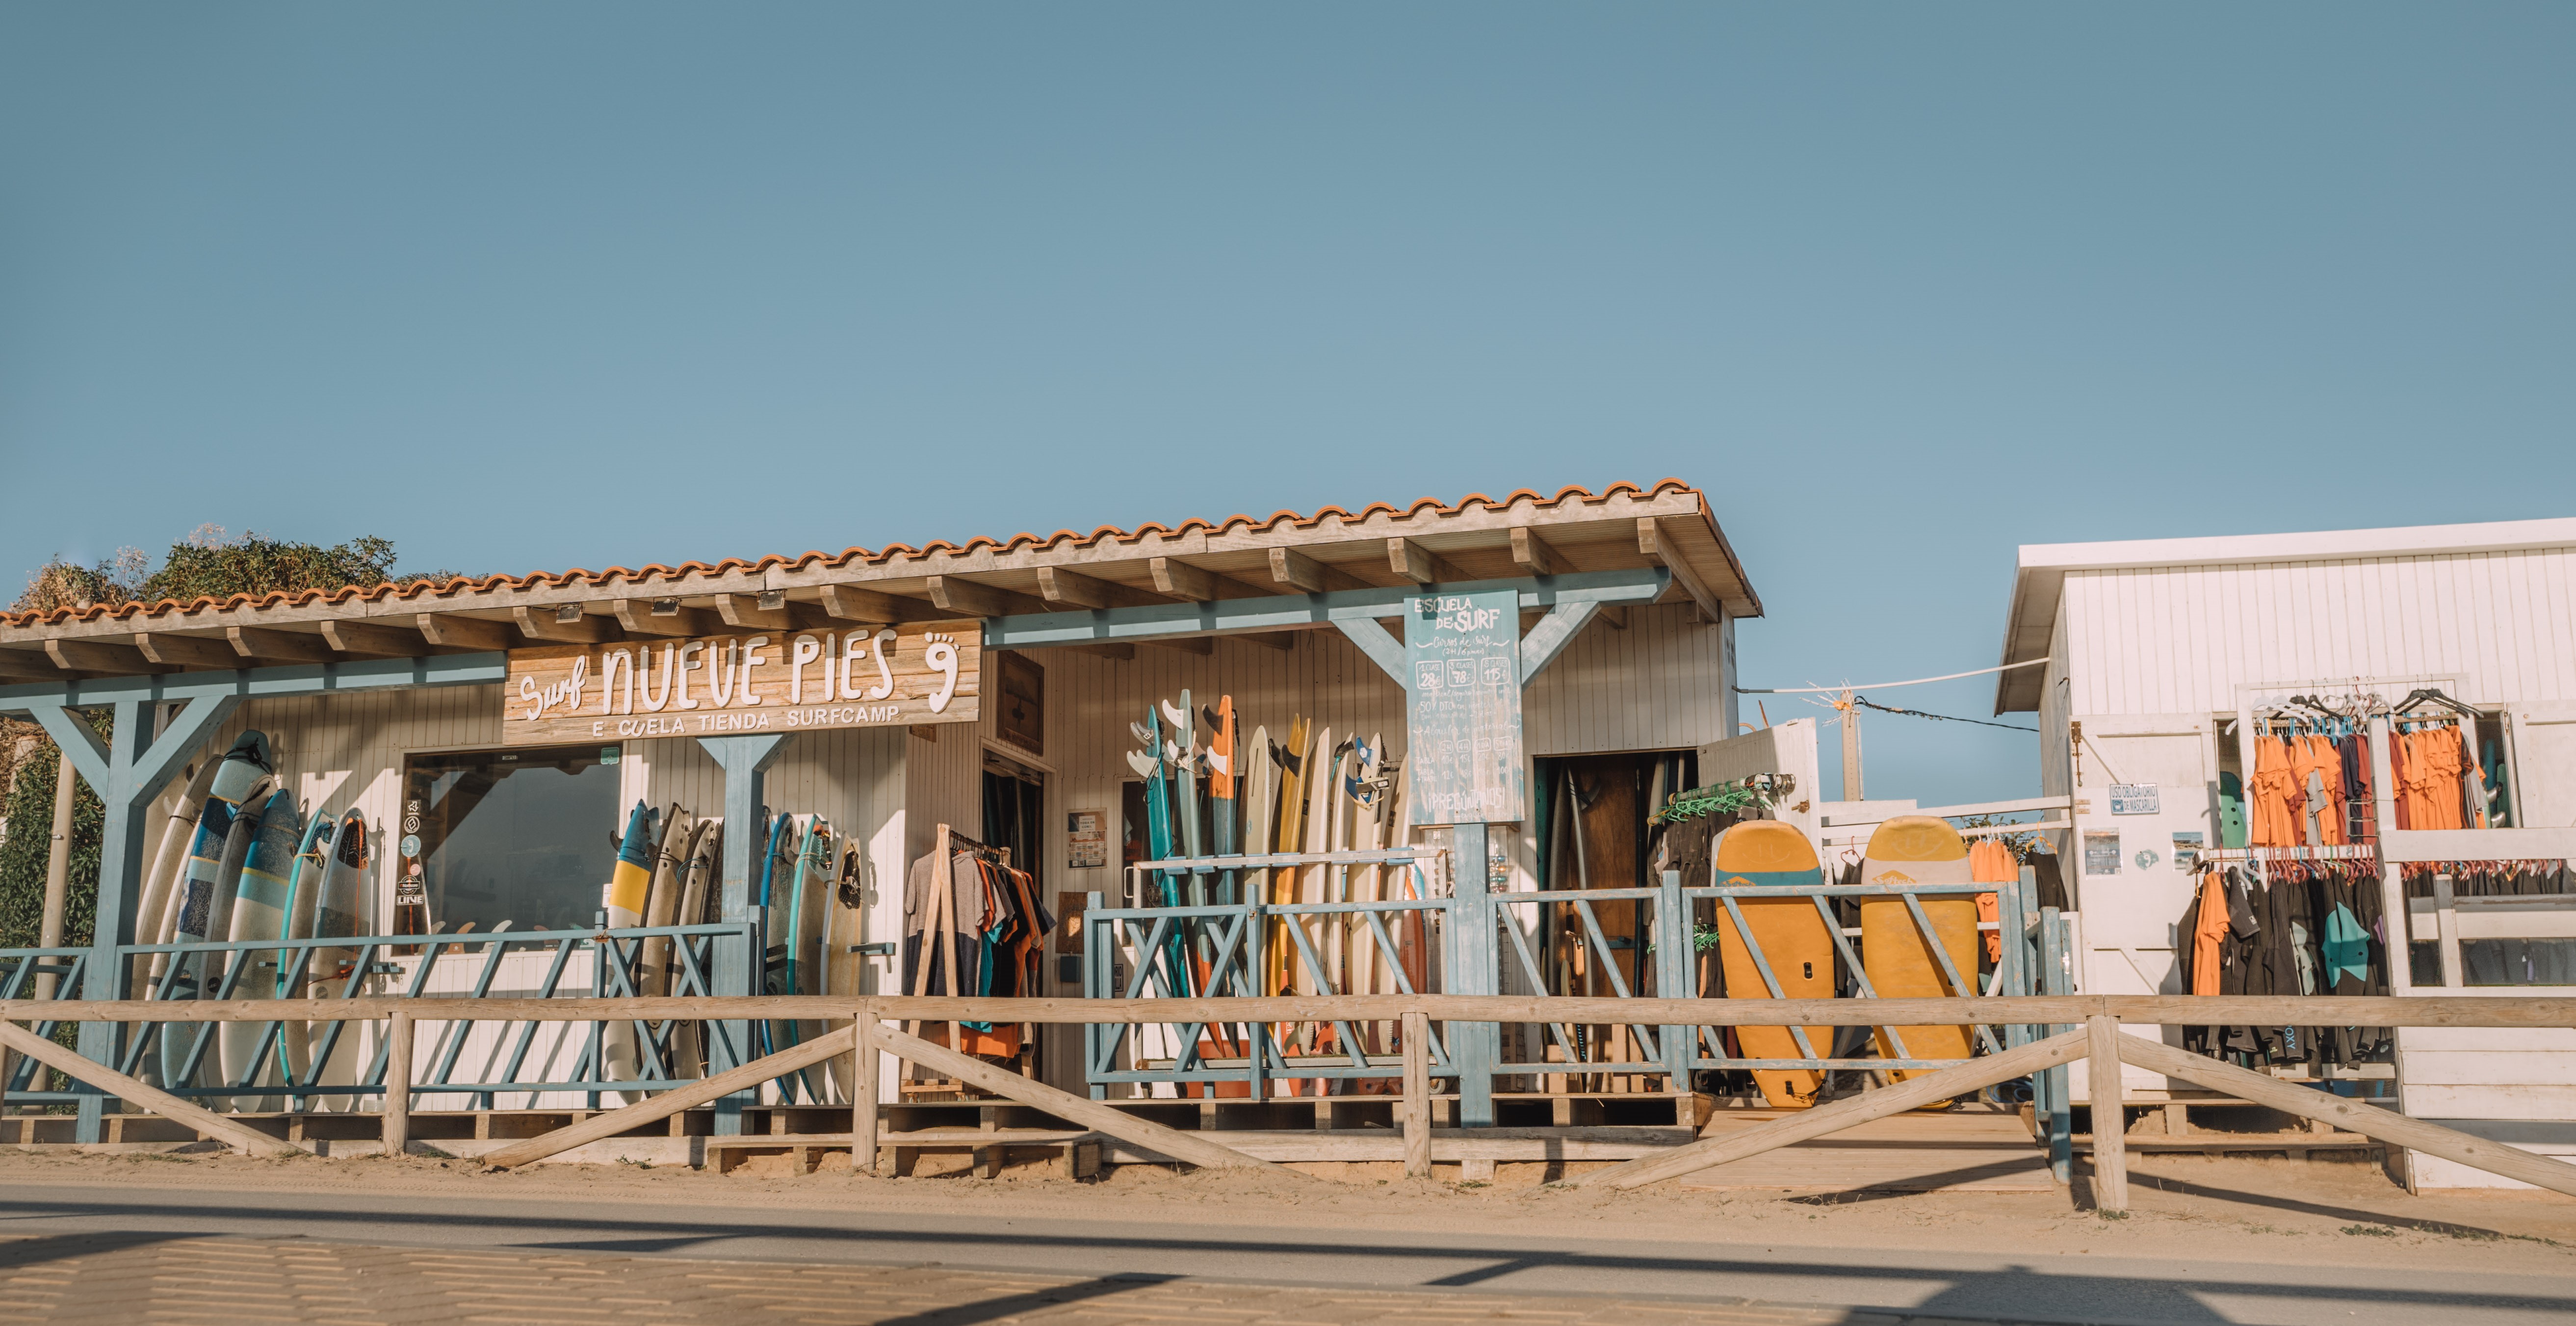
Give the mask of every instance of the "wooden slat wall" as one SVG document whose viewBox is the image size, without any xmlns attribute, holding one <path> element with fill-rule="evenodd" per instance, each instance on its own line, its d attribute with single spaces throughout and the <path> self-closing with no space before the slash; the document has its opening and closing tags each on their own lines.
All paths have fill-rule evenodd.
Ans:
<svg viewBox="0 0 2576 1326">
<path fill-rule="evenodd" d="M 2457 675 L 2468 698 L 2482 703 L 2576 699 L 2576 549 L 2550 548 L 2438 556 L 2070 572 L 2059 624 L 2071 630 L 2077 715 L 2233 711 L 2235 684 L 2351 676 Z"/>
<path fill-rule="evenodd" d="M 1691 749 L 1738 734 L 1728 726 L 1730 674 L 1726 665 L 1726 630 L 1698 624 L 1685 604 L 1631 609 L 1625 632 L 1597 623 L 1588 627 L 1524 693 L 1527 746 L 1533 756 L 1644 750 Z"/>
</svg>

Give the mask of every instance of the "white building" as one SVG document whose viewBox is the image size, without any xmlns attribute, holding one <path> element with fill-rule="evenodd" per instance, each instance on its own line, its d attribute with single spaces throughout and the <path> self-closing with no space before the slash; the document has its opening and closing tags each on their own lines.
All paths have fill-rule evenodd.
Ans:
<svg viewBox="0 0 2576 1326">
<path fill-rule="evenodd" d="M 2479 710 L 2479 737 L 2497 741 L 2506 767 L 2511 826 L 2405 846 L 2384 843 L 2383 858 L 2497 860 L 2576 856 L 2576 518 L 2377 530 L 2027 546 L 2021 548 L 2001 662 L 1996 711 L 2038 714 L 2043 793 L 2072 796 L 2074 828 L 2061 834 L 2080 943 L 2079 989 L 2105 994 L 2179 993 L 2175 935 L 2198 877 L 2187 863 L 2194 848 L 2220 844 L 2219 785 L 2246 768 L 2252 716 L 2295 695 L 2401 697 L 2428 686 Z M 2396 1087 L 2406 1111 L 2556 1154 L 2576 1153 L 2576 1122 L 2576 1094 L 2576 1034 L 2415 1030 L 2399 1037 Z M 2414 919 L 2418 941 L 2443 933 L 2454 974 L 2459 939 L 2576 935 L 2557 899 L 2506 908 L 2466 905 Z M 2412 1181 L 2433 1186 L 2504 1181 L 2418 1156 Z M 2167 1080 L 2131 1068 L 2128 1099 L 2160 1099 Z M 2153 809 L 2111 804 L 2111 786 L 2154 787 Z M 2567 994 L 2527 987 L 2460 989 L 2451 993 Z M 2407 962 L 2392 974 L 2404 993 Z"/>
</svg>

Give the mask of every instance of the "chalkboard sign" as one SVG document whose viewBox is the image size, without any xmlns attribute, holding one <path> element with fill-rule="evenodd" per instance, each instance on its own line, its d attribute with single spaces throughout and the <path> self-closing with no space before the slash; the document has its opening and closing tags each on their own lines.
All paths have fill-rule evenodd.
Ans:
<svg viewBox="0 0 2576 1326">
<path fill-rule="evenodd" d="M 1422 825 L 1518 821 L 1526 816 L 1519 657 L 1519 605 L 1516 591 L 1411 597 L 1407 599 L 1406 642 L 1409 709 L 1407 765 L 1412 824 Z"/>
</svg>

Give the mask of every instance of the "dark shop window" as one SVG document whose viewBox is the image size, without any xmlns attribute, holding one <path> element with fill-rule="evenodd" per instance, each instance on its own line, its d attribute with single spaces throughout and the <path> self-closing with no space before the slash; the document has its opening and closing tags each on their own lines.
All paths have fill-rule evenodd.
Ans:
<svg viewBox="0 0 2576 1326">
<path fill-rule="evenodd" d="M 618 747 L 593 745 L 416 755 L 406 758 L 403 820 L 396 835 L 398 907 L 417 898 L 427 914 L 404 917 L 400 930 L 416 933 L 436 924 L 445 932 L 488 931 L 506 921 L 517 931 L 584 928 L 594 924 L 615 865 L 619 819 Z"/>
</svg>

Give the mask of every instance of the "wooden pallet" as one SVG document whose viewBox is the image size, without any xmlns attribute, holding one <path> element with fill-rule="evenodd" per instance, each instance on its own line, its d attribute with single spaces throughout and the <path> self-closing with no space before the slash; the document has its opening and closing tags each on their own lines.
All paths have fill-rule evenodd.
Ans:
<svg viewBox="0 0 2576 1326">
<path fill-rule="evenodd" d="M 1028 1129 L 930 1129 L 905 1132 L 881 1131 L 878 1136 L 879 1173 L 902 1173 L 905 1160 L 922 1151 L 972 1151 L 976 1177 L 996 1177 L 1008 1150 L 1045 1147 L 1060 1156 L 1066 1176 L 1078 1180 L 1097 1178 L 1102 1164 L 1102 1135 L 1088 1131 Z M 850 1151 L 857 1136 L 854 1132 L 707 1138 L 703 1145 L 708 1166 L 727 1174 L 755 1155 L 791 1155 L 797 1173 L 813 1173 L 826 1153 Z"/>
</svg>

